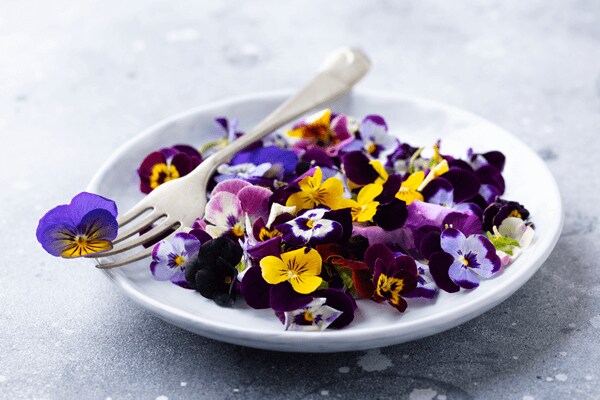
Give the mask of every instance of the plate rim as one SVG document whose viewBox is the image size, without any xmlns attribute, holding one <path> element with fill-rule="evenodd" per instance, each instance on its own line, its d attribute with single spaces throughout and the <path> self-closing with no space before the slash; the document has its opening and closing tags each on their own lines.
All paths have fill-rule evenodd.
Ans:
<svg viewBox="0 0 600 400">
<path fill-rule="evenodd" d="M 564 220 L 563 202 L 556 179 L 544 161 L 526 144 L 516 136 L 487 119 L 461 108 L 434 100 L 411 95 L 379 90 L 355 90 L 346 96 L 359 96 L 413 103 L 428 108 L 439 109 L 493 127 L 514 139 L 534 157 L 538 160 L 552 182 L 552 187 L 548 189 L 554 192 L 553 198 L 560 213 L 550 226 L 552 236 L 542 243 L 537 243 L 540 256 L 533 260 L 523 273 L 518 274 L 504 285 L 499 285 L 487 288 L 488 292 L 483 299 L 472 299 L 461 304 L 456 308 L 441 316 L 436 314 L 428 315 L 413 321 L 405 321 L 403 327 L 409 331 L 400 336 L 401 340 L 389 339 L 393 325 L 377 327 L 352 328 L 339 330 L 329 330 L 322 332 L 288 332 L 282 330 L 282 334 L 278 335 L 258 329 L 248 328 L 244 329 L 211 321 L 157 300 L 139 291 L 125 278 L 108 270 L 101 270 L 121 292 L 147 310 L 172 324 L 201 335 L 222 341 L 264 349 L 305 352 L 332 352 L 356 350 L 393 345 L 428 336 L 451 329 L 480 315 L 504 301 L 525 284 L 537 271 L 549 256 L 557 243 L 562 231 Z M 277 90 L 244 94 L 210 102 L 178 113 L 154 123 L 126 141 L 113 152 L 94 175 L 86 190 L 97 193 L 102 179 L 108 172 L 112 164 L 124 155 L 143 138 L 160 129 L 182 119 L 214 109 L 249 101 L 283 99 L 294 92 L 288 90 Z M 367 332 L 369 336 L 369 343 L 379 339 L 382 344 L 361 346 Z M 320 342 L 318 348 L 306 348 L 306 341 L 312 341 L 318 338 Z M 342 347 L 330 349 L 326 347 L 340 340 L 346 341 Z M 301 348 L 294 350 L 290 345 L 302 343 Z"/>
</svg>

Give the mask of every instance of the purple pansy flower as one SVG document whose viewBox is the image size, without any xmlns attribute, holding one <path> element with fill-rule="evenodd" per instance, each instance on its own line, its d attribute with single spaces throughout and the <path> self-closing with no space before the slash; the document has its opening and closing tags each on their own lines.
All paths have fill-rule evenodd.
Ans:
<svg viewBox="0 0 600 400">
<path fill-rule="evenodd" d="M 137 171 L 140 179 L 140 189 L 143 193 L 147 194 L 162 184 L 170 180 L 179 178 L 188 174 L 203 161 L 202 157 L 198 151 L 192 147 L 187 145 L 176 145 L 171 147 L 163 148 L 158 151 L 150 153 L 142 162 Z"/>
<path fill-rule="evenodd" d="M 504 220 L 509 217 L 514 217 L 519 218 L 525 221 L 529 218 L 530 213 L 524 206 L 517 202 L 513 201 L 509 201 L 498 198 L 484 210 L 483 217 L 483 227 L 485 231 L 491 232 L 494 226 L 500 226 Z"/>
<path fill-rule="evenodd" d="M 185 278 L 185 271 L 190 262 L 197 254 L 200 248 L 200 241 L 193 235 L 186 233 L 178 233 L 170 240 L 163 240 L 155 245 L 152 252 L 152 261 L 150 265 L 151 272 L 155 280 L 161 281 L 165 281 L 169 280 L 176 285 L 186 288 L 190 288 Z"/>
<path fill-rule="evenodd" d="M 402 296 L 414 290 L 418 284 L 415 276 L 417 272 L 415 261 L 410 256 L 402 256 L 396 257 L 386 245 L 382 244 L 373 244 L 365 251 L 365 262 L 373 272 L 373 277 L 372 281 L 375 288 L 373 299 L 379 302 L 386 301 L 400 312 L 404 312 L 408 305 Z"/>
<path fill-rule="evenodd" d="M 115 202 L 95 194 L 83 192 L 74 197 L 68 205 L 60 205 L 47 212 L 40 220 L 36 232 L 37 239 L 44 249 L 52 255 L 67 258 L 74 258 L 112 249 L 112 241 L 117 235 L 118 225 L 116 221 L 117 209 Z"/>
<path fill-rule="evenodd" d="M 294 219 L 283 224 L 276 226 L 276 229 L 283 234 L 283 239 L 286 243 L 298 246 L 314 245 L 336 242 L 342 237 L 343 231 L 343 226 L 338 222 L 328 218 L 331 213 L 328 209 L 319 208 L 306 210 Z"/>
<path fill-rule="evenodd" d="M 457 229 L 449 228 L 442 231 L 440 245 L 444 254 L 436 253 L 432 255 L 429 264 L 431 273 L 438 286 L 446 291 L 448 277 L 453 284 L 465 289 L 470 289 L 478 287 L 480 278 L 489 278 L 493 276 L 500 270 L 501 262 L 492 243 L 484 235 L 471 235 L 467 237 Z"/>
<path fill-rule="evenodd" d="M 388 133 L 388 127 L 383 117 L 376 115 L 369 115 L 364 118 L 360 124 L 359 129 L 360 138 L 352 142 L 343 149 L 345 152 L 360 150 L 367 154 L 370 158 L 379 160 L 385 165 L 388 161 L 388 157 L 396 151 L 400 145 L 399 140 Z"/>
</svg>

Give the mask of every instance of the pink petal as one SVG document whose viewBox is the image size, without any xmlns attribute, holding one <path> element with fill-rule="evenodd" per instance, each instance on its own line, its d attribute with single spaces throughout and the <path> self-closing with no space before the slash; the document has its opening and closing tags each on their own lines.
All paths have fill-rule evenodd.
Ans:
<svg viewBox="0 0 600 400">
<path fill-rule="evenodd" d="M 259 217 L 263 217 L 263 220 L 267 220 L 269 213 L 269 200 L 272 194 L 271 190 L 257 186 L 249 186 L 243 188 L 239 191 L 238 196 L 243 212 L 248 213 L 253 220 Z"/>
</svg>

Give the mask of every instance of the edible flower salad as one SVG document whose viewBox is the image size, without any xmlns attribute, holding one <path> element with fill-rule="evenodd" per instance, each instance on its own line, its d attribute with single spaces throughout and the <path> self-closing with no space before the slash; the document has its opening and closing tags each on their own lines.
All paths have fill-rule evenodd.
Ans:
<svg viewBox="0 0 600 400">
<path fill-rule="evenodd" d="M 154 279 L 193 291 L 223 307 L 231 307 L 242 298 L 252 309 L 270 309 L 289 331 L 317 331 L 343 328 L 351 324 L 360 301 L 373 301 L 402 313 L 415 301 L 434 302 L 439 291 L 454 292 L 477 289 L 481 280 L 497 277 L 532 241 L 534 233 L 528 210 L 520 203 L 505 199 L 504 155 L 496 150 L 480 154 L 471 149 L 463 157 L 443 153 L 440 141 L 425 147 L 414 147 L 390 134 L 384 117 L 370 114 L 360 119 L 326 109 L 299 122 L 284 133 L 275 132 L 235 155 L 228 164 L 219 165 L 212 178 L 205 212 L 194 224 L 170 236 L 145 245 L 154 247 L 147 271 Z M 70 204 L 54 208 L 41 218 L 36 234 L 42 247 L 53 256 L 72 258 L 109 250 L 117 234 L 117 208 L 114 201 L 84 191 L 73 198 Z M 185 143 L 155 150 L 141 161 L 138 170 L 140 192 L 147 194 L 166 182 L 186 175 L 211 154 L 242 135 L 236 120 L 221 117 L 214 120 L 221 139 L 198 148 Z"/>
</svg>

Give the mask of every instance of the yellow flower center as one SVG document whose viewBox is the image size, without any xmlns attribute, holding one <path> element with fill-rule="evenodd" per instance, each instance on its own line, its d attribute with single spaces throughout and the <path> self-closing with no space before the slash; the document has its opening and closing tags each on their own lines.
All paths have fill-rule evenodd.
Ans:
<svg viewBox="0 0 600 400">
<path fill-rule="evenodd" d="M 241 222 L 237 222 L 232 229 L 232 233 L 237 237 L 243 237 L 245 233 L 245 227 L 243 223 Z"/>
<path fill-rule="evenodd" d="M 306 223 L 306 226 L 311 229 L 314 227 L 314 223 L 312 219 L 308 219 Z"/>
<path fill-rule="evenodd" d="M 521 219 L 522 219 L 522 214 L 518 212 L 520 211 L 514 210 L 508 215 L 511 217 L 515 217 Z"/>
<path fill-rule="evenodd" d="M 179 255 L 174 259 L 174 263 L 179 267 L 181 267 L 186 262 L 186 258 L 184 257 L 185 256 Z"/>
<path fill-rule="evenodd" d="M 74 236 L 66 235 L 63 239 L 67 245 L 61 253 L 61 257 L 69 258 L 78 257 L 112 249 L 112 244 L 110 241 L 97 239 L 84 234 L 78 234 Z"/>
<path fill-rule="evenodd" d="M 224 283 L 228 285 L 231 284 L 232 280 L 232 277 L 228 276 L 226 276 L 224 282 Z"/>
<path fill-rule="evenodd" d="M 375 143 L 371 142 L 369 142 L 369 143 L 366 147 L 365 145 L 365 149 L 368 154 L 372 154 L 377 150 L 377 146 Z"/>
<path fill-rule="evenodd" d="M 385 274 L 381 274 L 378 279 L 376 291 L 379 296 L 384 298 L 390 301 L 394 304 L 398 303 L 400 299 L 399 293 L 401 292 L 404 286 L 404 283 L 402 279 L 391 277 L 386 276 Z"/>
<path fill-rule="evenodd" d="M 174 165 L 168 165 L 164 163 L 161 163 L 153 165 L 150 180 L 150 187 L 153 189 L 168 181 L 179 178 L 180 176 L 179 172 Z"/>
<path fill-rule="evenodd" d="M 305 321 L 309 322 L 313 322 L 315 320 L 314 316 L 309 310 L 305 311 L 303 316 L 305 320 Z"/>
</svg>

